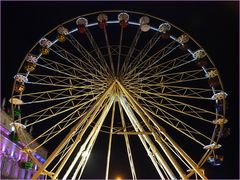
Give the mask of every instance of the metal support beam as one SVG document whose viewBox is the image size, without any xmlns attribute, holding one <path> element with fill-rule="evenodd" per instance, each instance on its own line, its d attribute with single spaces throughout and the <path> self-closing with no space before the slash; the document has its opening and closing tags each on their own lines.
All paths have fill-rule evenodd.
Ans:
<svg viewBox="0 0 240 180">
<path fill-rule="evenodd" d="M 186 175 L 178 163 L 172 155 L 170 151 L 162 141 L 160 137 L 157 134 L 157 133 L 150 124 L 148 119 L 146 117 L 143 112 L 139 107 L 140 106 L 138 102 L 132 97 L 119 81 L 117 81 L 118 84 L 121 89 L 126 96 L 126 97 L 132 105 L 133 106 L 135 110 L 142 119 L 145 124 L 152 133 L 153 131 L 153 135 L 156 141 L 160 146 L 161 148 L 169 159 L 176 170 L 179 174 L 182 179 L 187 179 Z M 164 167 L 167 168 L 166 164 L 164 164 Z"/>
<path fill-rule="evenodd" d="M 168 135 L 164 129 L 160 127 L 160 126 L 151 116 L 130 94 L 118 80 L 117 82 L 118 84 L 126 96 L 127 98 L 137 111 L 142 118 L 146 125 L 150 124 L 149 123 L 145 117 L 145 114 L 149 120 L 154 124 L 154 126 L 158 128 L 158 129 L 168 140 L 181 155 L 195 171 L 202 179 L 207 179 L 203 172 L 193 160 L 187 155 L 173 139 Z M 173 165 L 179 173 L 180 175 L 183 179 L 187 179 L 187 177 L 183 171 L 182 171 L 180 166 L 177 164 L 175 164 L 175 162 L 177 163 L 172 157 L 170 153 L 168 151 L 164 146 L 166 146 L 162 141 L 160 137 L 156 135 L 158 134 L 156 133 L 154 133 L 154 137 L 166 154 L 172 163 Z M 151 128 L 150 125 L 149 128 Z M 154 128 L 153 131 L 155 131 Z M 143 112 L 144 114 L 141 113 Z"/>
<path fill-rule="evenodd" d="M 82 138 L 87 129 L 88 129 L 95 118 L 97 114 L 101 107 L 102 106 L 98 106 L 94 111 L 90 117 L 86 119 L 87 123 L 86 124 L 81 130 L 81 131 L 77 136 L 75 140 L 71 145 L 66 155 L 59 166 L 58 167 L 57 171 L 56 171 L 54 176 L 53 179 L 56 179 L 62 169 L 70 157 L 80 141 L 81 141 Z"/>
<path fill-rule="evenodd" d="M 105 176 L 105 180 L 107 180 L 109 175 L 109 166 L 110 162 L 111 150 L 112 141 L 113 129 L 114 121 L 115 109 L 116 105 L 116 101 L 115 99 L 112 112 L 111 123 L 109 137 L 108 151 L 107 158 L 106 171 Z"/>
<path fill-rule="evenodd" d="M 37 179 L 38 177 L 47 167 L 54 159 L 57 155 L 64 147 L 67 143 L 73 136 L 80 127 L 81 123 L 81 121 L 85 121 L 93 112 L 96 108 L 101 106 L 104 101 L 109 94 L 116 83 L 117 82 L 113 82 L 109 87 L 96 102 L 92 107 L 86 114 L 83 118 L 81 118 L 78 122 L 71 130 L 63 140 L 53 152 L 48 158 L 46 161 L 38 170 L 33 176 L 32 179 Z"/>
<path fill-rule="evenodd" d="M 137 178 L 134 164 L 132 155 L 131 148 L 128 136 L 128 134 L 124 134 L 125 141 L 128 155 L 129 163 L 130 163 L 130 167 L 132 175 L 133 180 L 136 180 Z M 122 107 L 120 103 L 118 102 L 120 113 L 121 120 L 122 122 L 123 130 L 124 132 L 128 131 L 126 129 L 126 125 L 123 113 Z M 119 100 L 119 97 L 118 98 Z"/>
<path fill-rule="evenodd" d="M 131 132 L 127 131 L 129 132 L 125 131 L 127 132 L 117 132 L 114 134 L 121 135 L 138 135 L 142 134 L 143 136 L 143 134 L 148 135 L 152 135 L 152 133 L 150 132 Z"/>
<path fill-rule="evenodd" d="M 75 180 L 80 170 L 81 170 L 80 175 L 78 179 L 79 179 L 83 171 L 87 161 L 91 153 L 91 151 L 97 138 L 103 123 L 106 118 L 107 115 L 113 103 L 114 99 L 112 96 L 110 100 L 108 103 L 105 107 L 98 121 L 94 127 L 94 128 L 91 133 L 90 137 L 91 137 L 86 149 L 86 151 L 85 148 L 85 147 L 87 143 L 84 143 L 81 148 L 82 152 L 79 152 L 82 156 L 82 153 L 85 150 L 86 154 L 84 158 L 83 156 L 77 167 L 73 175 L 72 179 Z"/>
<path fill-rule="evenodd" d="M 161 171 L 158 166 L 158 162 L 157 164 L 154 157 L 155 156 L 160 165 L 163 166 L 166 171 L 168 175 L 172 179 L 177 179 L 168 165 L 164 159 L 161 154 L 158 150 L 155 145 L 152 141 L 150 137 L 147 135 L 138 135 L 150 157 L 159 174 L 162 179 L 165 179 Z M 133 125 L 135 130 L 138 132 L 139 131 L 144 131 L 144 129 L 137 119 L 129 105 L 127 104 L 126 99 L 122 96 L 121 95 L 120 102 L 126 113 L 129 119 Z M 150 151 L 149 149 L 146 145 L 146 141 L 149 146 L 150 146 Z M 154 156 L 153 155 L 154 153 Z"/>
</svg>

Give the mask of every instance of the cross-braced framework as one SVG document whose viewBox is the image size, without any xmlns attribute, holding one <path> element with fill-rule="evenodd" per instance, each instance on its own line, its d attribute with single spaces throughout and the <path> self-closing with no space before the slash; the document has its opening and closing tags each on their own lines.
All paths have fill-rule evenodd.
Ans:
<svg viewBox="0 0 240 180">
<path fill-rule="evenodd" d="M 134 163 L 132 138 L 137 136 L 161 179 L 178 179 L 199 178 L 206 179 L 202 166 L 210 157 L 216 159 L 215 151 L 222 146 L 218 142 L 222 133 L 224 124 L 228 121 L 225 118 L 225 99 L 227 95 L 224 91 L 217 69 L 204 49 L 189 35 L 171 23 L 156 17 L 137 12 L 127 11 L 103 11 L 80 16 L 63 23 L 46 34 L 27 54 L 15 77 L 11 101 L 15 128 L 18 136 L 26 145 L 24 149 L 29 155 L 32 161 L 38 165 L 38 169 L 32 178 L 36 179 L 41 173 L 53 179 L 62 178 L 80 179 L 83 173 L 95 143 L 100 133 L 105 133 L 109 134 L 106 158 L 106 169 L 105 178 L 109 179 L 110 164 L 113 136 L 120 136 L 124 139 L 132 178 L 137 180 L 138 170 Z M 31 153 L 42 147 L 48 147 L 54 145 L 54 149 L 42 165 Z M 33 140 L 27 140 L 22 129 L 34 127 Z M 192 156 L 193 151 L 197 151 L 198 156 Z M 34 142 L 39 142 L 39 146 L 33 146 Z M 110 114 L 111 118 L 105 118 Z"/>
</svg>

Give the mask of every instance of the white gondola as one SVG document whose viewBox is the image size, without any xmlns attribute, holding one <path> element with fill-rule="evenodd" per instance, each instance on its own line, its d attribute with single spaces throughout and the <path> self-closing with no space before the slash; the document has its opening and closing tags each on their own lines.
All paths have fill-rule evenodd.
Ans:
<svg viewBox="0 0 240 180">
<path fill-rule="evenodd" d="M 124 22 L 128 22 L 129 18 L 129 15 L 128 14 L 123 12 L 122 14 L 121 12 L 118 16 L 118 18 L 119 22 L 124 21 Z"/>
<path fill-rule="evenodd" d="M 150 21 L 149 17 L 145 16 L 144 16 L 139 19 L 139 20 L 141 31 L 145 32 L 149 31 L 150 27 L 149 23 Z"/>
<path fill-rule="evenodd" d="M 209 78 L 213 78 L 218 76 L 218 73 L 216 69 L 215 69 L 208 71 L 208 76 Z"/>
<path fill-rule="evenodd" d="M 102 13 L 103 14 L 99 14 L 97 17 L 98 22 L 106 22 L 108 20 L 108 16 L 107 15 Z"/>
<path fill-rule="evenodd" d="M 159 28 L 159 32 L 163 33 L 167 33 L 165 32 L 170 31 L 171 27 L 172 26 L 168 23 L 163 23 L 159 26 L 158 30 Z"/>
<path fill-rule="evenodd" d="M 193 53 L 193 57 L 197 59 L 201 59 L 205 57 L 206 56 L 206 52 L 202 49 L 198 50 Z"/>
<path fill-rule="evenodd" d="M 180 44 L 184 44 L 188 42 L 189 40 L 189 36 L 186 34 L 184 34 L 182 35 L 177 38 L 177 40 Z"/>
<path fill-rule="evenodd" d="M 49 40 L 45 38 L 42 38 L 42 40 L 41 38 L 39 42 L 40 46 L 44 47 L 48 47 L 47 48 L 51 46 L 52 44 L 53 43 Z"/>
<path fill-rule="evenodd" d="M 77 25 L 82 25 L 86 26 L 88 24 L 88 20 L 85 18 L 81 17 L 77 19 L 76 22 Z"/>
<path fill-rule="evenodd" d="M 212 96 L 213 101 L 214 100 L 221 100 L 226 99 L 227 95 L 228 94 L 224 92 L 220 92 L 215 94 Z"/>
<path fill-rule="evenodd" d="M 24 59 L 28 62 L 33 63 L 37 63 L 38 60 L 37 57 L 31 54 L 27 54 L 26 58 Z"/>
<path fill-rule="evenodd" d="M 9 102 L 14 105 L 19 105 L 23 104 L 23 101 L 21 99 L 17 98 L 11 98 L 10 97 Z"/>
<path fill-rule="evenodd" d="M 227 123 L 229 121 L 225 118 L 219 118 L 214 120 L 213 119 L 213 124 L 222 125 Z"/>
<path fill-rule="evenodd" d="M 208 149 L 213 150 L 218 149 L 222 146 L 219 144 L 212 143 L 212 144 L 207 145 L 202 148 L 204 149 Z"/>
<path fill-rule="evenodd" d="M 14 122 L 15 123 L 11 123 L 10 126 L 18 129 L 20 128 L 21 129 L 26 129 L 26 126 L 25 125 L 20 123 Z"/>
<path fill-rule="evenodd" d="M 14 76 L 14 78 L 17 82 L 21 83 L 24 83 L 28 82 L 28 78 L 25 76 L 21 74 L 18 74 Z"/>
<path fill-rule="evenodd" d="M 68 29 L 62 26 L 60 26 L 57 30 L 58 33 L 62 35 L 67 35 L 69 33 Z"/>
</svg>

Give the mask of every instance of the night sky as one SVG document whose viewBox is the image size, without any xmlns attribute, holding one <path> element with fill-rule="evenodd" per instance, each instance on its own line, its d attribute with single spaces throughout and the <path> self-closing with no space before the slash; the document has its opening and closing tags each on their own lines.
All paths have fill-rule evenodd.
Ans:
<svg viewBox="0 0 240 180">
<path fill-rule="evenodd" d="M 194 38 L 203 46 L 213 60 L 220 73 L 225 90 L 228 94 L 228 106 L 227 119 L 229 119 L 227 126 L 231 128 L 231 135 L 226 139 L 221 140 L 222 148 L 222 152 L 225 158 L 223 165 L 219 167 L 212 167 L 207 164 L 208 172 L 208 177 L 212 179 L 238 179 L 239 175 L 239 120 L 238 116 L 239 102 L 239 68 L 239 56 L 238 52 L 239 46 L 239 4 L 236 0 L 235 2 L 120 2 L 26 2 L 1 2 L 1 98 L 5 97 L 9 99 L 11 95 L 13 77 L 16 73 L 24 57 L 34 44 L 46 33 L 59 24 L 67 20 L 86 13 L 103 10 L 122 9 L 143 12 L 162 18 L 178 26 L 189 34 Z M 146 176 L 147 170 L 144 176 Z"/>
</svg>

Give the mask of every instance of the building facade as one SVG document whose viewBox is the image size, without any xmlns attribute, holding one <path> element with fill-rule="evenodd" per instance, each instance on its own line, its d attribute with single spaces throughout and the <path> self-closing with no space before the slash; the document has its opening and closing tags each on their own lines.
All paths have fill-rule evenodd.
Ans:
<svg viewBox="0 0 240 180">
<path fill-rule="evenodd" d="M 15 142 L 11 140 L 10 139 L 9 137 L 11 133 L 11 128 L 13 128 L 9 125 L 13 122 L 10 116 L 3 110 L 1 110 L 0 135 L 0 161 L 1 177 L 0 179 L 30 179 L 35 172 L 36 172 L 38 168 L 36 164 L 32 164 L 31 160 L 27 153 L 24 153 L 22 150 L 25 145 L 21 142 L 19 141 Z M 34 152 L 34 156 L 40 161 L 38 162 L 44 163 L 46 158 L 47 158 L 47 150 L 43 148 L 39 148 L 35 154 Z M 33 139 L 32 137 L 28 132 L 24 130 L 24 134 L 28 142 L 29 142 Z M 35 143 L 33 144 L 32 144 L 31 148 L 37 147 L 39 143 Z M 38 178 L 40 179 L 44 179 L 43 175 Z M 30 167 L 26 166 L 30 164 Z"/>
</svg>

